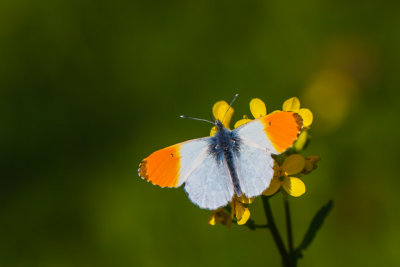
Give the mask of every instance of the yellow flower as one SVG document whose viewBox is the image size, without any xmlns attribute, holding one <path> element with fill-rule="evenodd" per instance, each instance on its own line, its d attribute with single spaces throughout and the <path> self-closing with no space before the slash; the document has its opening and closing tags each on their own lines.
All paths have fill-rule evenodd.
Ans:
<svg viewBox="0 0 400 267">
<path fill-rule="evenodd" d="M 265 104 L 261 99 L 257 98 L 253 98 L 250 102 L 250 110 L 252 114 L 255 119 L 265 116 L 267 114 L 267 110 Z M 234 128 L 236 128 L 252 120 L 250 119 L 245 115 L 243 118 L 235 123 Z"/>
<path fill-rule="evenodd" d="M 249 199 L 243 195 L 239 197 L 235 196 L 234 196 L 232 200 L 231 205 L 232 211 L 231 209 L 232 219 L 235 215 L 237 222 L 238 225 L 242 225 L 246 223 L 250 217 L 250 211 L 248 207 L 247 206 L 252 203 L 253 199 Z"/>
<path fill-rule="evenodd" d="M 230 227 L 232 222 L 232 218 L 231 217 L 223 208 L 219 208 L 219 209 L 213 211 L 209 219 L 208 223 L 213 226 L 217 223 L 220 223 L 228 227 Z"/>
<path fill-rule="evenodd" d="M 223 127 L 229 128 L 230 122 L 232 118 L 234 111 L 235 110 L 231 107 L 229 105 L 226 101 L 218 101 L 213 105 L 212 112 L 215 119 L 221 121 L 221 123 L 225 126 Z M 214 136 L 214 135 L 217 131 L 216 126 L 213 126 L 210 132 L 210 136 Z"/>
<path fill-rule="evenodd" d="M 305 108 L 300 108 L 300 102 L 298 98 L 296 97 L 292 97 L 284 102 L 282 108 L 283 111 L 292 111 L 298 113 L 303 119 L 303 127 L 306 128 L 307 128 L 312 124 L 313 120 L 313 115 L 311 111 L 309 109 Z"/>
<path fill-rule="evenodd" d="M 217 222 L 230 227 L 233 219 L 235 216 L 238 225 L 242 225 L 246 223 L 250 217 L 250 212 L 247 206 L 253 202 L 254 198 L 250 198 L 250 199 L 243 195 L 238 198 L 235 194 L 232 199 L 231 206 L 231 216 L 222 208 L 213 211 L 209 219 L 208 223 L 211 225 L 215 225 Z"/>
<path fill-rule="evenodd" d="M 305 185 L 299 178 L 295 177 L 290 177 L 290 175 L 298 174 L 302 172 L 306 165 L 306 161 L 304 157 L 299 154 L 293 154 L 287 157 L 281 166 L 276 164 L 274 167 L 274 176 L 271 182 L 269 187 L 265 190 L 263 194 L 267 196 L 273 195 L 279 190 L 281 186 L 290 196 L 298 197 L 304 194 L 306 190 Z"/>
<path fill-rule="evenodd" d="M 307 131 L 310 127 L 313 121 L 313 115 L 311 111 L 309 109 L 305 108 L 300 108 L 300 102 L 298 98 L 297 97 L 293 97 L 289 99 L 288 99 L 283 103 L 282 110 L 285 111 L 292 111 L 297 113 L 302 117 L 303 121 L 303 130 L 300 134 L 293 146 L 296 151 L 300 151 L 303 149 L 307 142 L 308 138 L 308 133 Z M 278 111 L 273 111 L 276 112 Z"/>
<path fill-rule="evenodd" d="M 244 204 L 249 204 L 253 203 L 254 199 L 254 197 L 252 198 L 248 198 L 244 195 L 239 196 L 241 197 L 236 197 L 238 201 Z"/>
<path fill-rule="evenodd" d="M 317 162 L 318 162 L 322 159 L 318 156 L 314 155 L 310 155 L 305 158 L 306 162 L 305 161 L 305 166 L 302 172 L 305 174 L 307 174 L 311 172 L 313 170 L 317 168 Z"/>
</svg>

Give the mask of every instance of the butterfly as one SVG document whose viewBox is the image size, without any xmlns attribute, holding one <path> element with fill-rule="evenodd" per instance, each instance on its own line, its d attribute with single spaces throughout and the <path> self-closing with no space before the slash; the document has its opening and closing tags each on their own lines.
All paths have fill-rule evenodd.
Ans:
<svg viewBox="0 0 400 267">
<path fill-rule="evenodd" d="M 138 171 L 141 178 L 161 187 L 178 187 L 185 183 L 184 188 L 190 200 L 200 208 L 214 210 L 228 204 L 234 195 L 239 196 L 244 195 L 249 198 L 261 195 L 269 185 L 273 177 L 274 171 L 274 162 L 272 155 L 280 154 L 292 146 L 302 129 L 303 121 L 300 115 L 294 112 L 280 111 L 259 118 L 249 122 L 233 130 L 224 127 L 219 119 L 212 122 L 216 127 L 217 131 L 214 136 L 195 139 L 184 142 L 164 148 L 153 153 L 140 163 Z"/>
</svg>

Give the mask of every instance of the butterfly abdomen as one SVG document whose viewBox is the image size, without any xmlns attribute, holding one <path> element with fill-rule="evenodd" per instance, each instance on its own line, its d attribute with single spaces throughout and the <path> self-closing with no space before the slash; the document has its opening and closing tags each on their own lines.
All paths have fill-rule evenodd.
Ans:
<svg viewBox="0 0 400 267">
<path fill-rule="evenodd" d="M 240 140 L 235 134 L 229 130 L 225 128 L 219 128 L 219 130 L 212 139 L 210 146 L 210 151 L 214 156 L 219 164 L 225 164 L 228 169 L 236 195 L 239 196 L 243 193 L 240 187 L 238 175 L 236 169 L 234 162 L 234 156 L 238 157 L 239 152 Z"/>
<path fill-rule="evenodd" d="M 233 153 L 235 153 L 231 150 L 229 151 L 225 151 L 224 153 L 224 157 L 226 161 L 227 166 L 231 177 L 235 192 L 237 196 L 241 196 L 242 192 L 241 188 L 240 187 L 238 176 L 234 163 L 233 158 L 234 160 Z"/>
</svg>

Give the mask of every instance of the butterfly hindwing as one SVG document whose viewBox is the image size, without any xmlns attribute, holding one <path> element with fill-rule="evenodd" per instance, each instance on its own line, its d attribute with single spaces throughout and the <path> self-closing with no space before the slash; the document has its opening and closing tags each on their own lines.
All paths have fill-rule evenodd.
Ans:
<svg viewBox="0 0 400 267">
<path fill-rule="evenodd" d="M 261 194 L 269 185 L 272 179 L 273 175 L 273 166 L 274 162 L 271 156 L 271 153 L 263 149 L 256 147 L 248 145 L 245 141 L 241 141 L 240 148 L 235 158 L 235 164 L 239 178 L 239 182 L 241 190 L 248 198 L 257 196 Z"/>
<path fill-rule="evenodd" d="M 208 153 L 201 163 L 189 176 L 185 184 L 185 190 L 192 202 L 199 206 L 200 208 L 213 210 L 226 205 L 232 199 L 234 191 L 232 181 L 224 160 L 217 160 L 213 154 Z"/>
</svg>

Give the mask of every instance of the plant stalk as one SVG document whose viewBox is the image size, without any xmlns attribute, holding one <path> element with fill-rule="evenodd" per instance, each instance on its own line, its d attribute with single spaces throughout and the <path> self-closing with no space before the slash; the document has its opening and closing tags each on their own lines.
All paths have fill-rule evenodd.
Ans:
<svg viewBox="0 0 400 267">
<path fill-rule="evenodd" d="M 269 202 L 269 197 L 267 196 L 262 195 L 262 198 L 264 209 L 266 215 L 268 227 L 269 231 L 270 230 L 271 234 L 280 254 L 282 261 L 283 266 L 288 267 L 292 267 L 291 262 L 288 254 L 285 247 L 274 220 Z"/>
<path fill-rule="evenodd" d="M 290 211 L 288 199 L 288 197 L 286 193 L 283 193 L 284 206 L 285 210 L 286 220 L 287 236 L 288 242 L 289 254 L 292 254 L 293 252 L 293 238 L 292 227 Z"/>
</svg>

